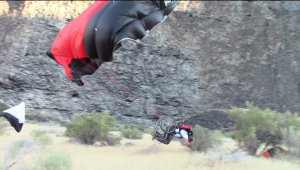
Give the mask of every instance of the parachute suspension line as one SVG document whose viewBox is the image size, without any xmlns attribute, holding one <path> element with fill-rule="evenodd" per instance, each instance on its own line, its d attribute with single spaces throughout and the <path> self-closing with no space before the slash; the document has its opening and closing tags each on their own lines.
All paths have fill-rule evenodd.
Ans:
<svg viewBox="0 0 300 170">
<path fill-rule="evenodd" d="M 142 103 L 131 94 L 123 87 L 123 88 L 118 85 L 121 89 L 133 97 L 138 103 L 142 105 L 149 111 L 146 112 L 150 111 L 151 114 L 156 116 L 159 117 L 160 117 L 156 112 L 152 110 L 144 104 Z M 90 68 L 92 69 L 100 75 L 104 77 L 113 83 L 113 84 L 117 85 L 111 80 L 109 80 L 109 78 L 102 74 L 103 73 L 97 72 L 97 69 L 87 63 L 83 63 L 84 61 L 82 63 L 86 65 Z M 102 91 L 94 88 L 89 87 L 90 89 L 101 92 Z M 110 94 L 108 95 L 110 95 L 120 100 L 125 101 L 117 97 Z M 104 94 L 108 94 L 109 93 L 107 92 Z"/>
<path fill-rule="evenodd" d="M 123 100 L 109 93 L 102 90 L 97 89 L 87 85 L 83 85 L 86 87 L 95 91 L 103 93 L 111 96 L 119 100 L 122 100 L 123 102 Z"/>
<path fill-rule="evenodd" d="M 86 85 L 83 85 L 86 87 L 95 91 L 105 94 L 109 95 L 119 100 L 123 101 L 125 100 L 121 100 L 123 99 L 117 97 L 106 91 L 94 88 L 90 86 Z M 88 82 L 90 81 L 86 80 L 84 81 Z M 80 74 L 74 73 L 78 75 Z"/>
<path fill-rule="evenodd" d="M 121 70 L 119 70 L 119 68 L 115 66 L 115 62 L 113 59 L 113 63 L 112 66 L 118 71 L 116 72 L 121 72 L 129 81 L 131 85 L 135 87 L 135 88 L 139 90 L 140 94 L 141 92 L 143 96 L 146 100 L 148 97 L 144 95 L 146 94 L 141 90 L 139 89 L 141 88 L 139 88 L 135 85 L 134 84 L 128 76 Z"/>
<path fill-rule="evenodd" d="M 124 100 L 111 94 L 111 93 L 101 90 L 97 89 L 87 85 L 83 85 L 86 87 L 92 90 L 102 93 L 109 95 L 121 101 L 125 101 Z M 156 117 L 161 117 L 159 116 L 154 113 L 153 115 L 158 116 Z M 84 80 L 87 81 L 88 83 L 88 80 Z"/>
<path fill-rule="evenodd" d="M 141 102 L 133 95 L 122 86 L 120 87 L 121 86 L 117 84 L 121 89 L 127 93 L 132 97 L 140 104 L 145 107 L 145 108 L 153 113 L 153 115 L 158 116 L 156 117 L 160 117 L 156 112 L 151 109 Z M 100 75 L 104 77 L 113 83 L 113 84 L 117 85 L 111 80 L 109 80 L 110 79 L 101 73 L 95 68 L 86 62 L 82 60 L 77 60 L 79 61 L 83 64 L 87 66 L 95 72 Z"/>
<path fill-rule="evenodd" d="M 140 100 L 138 99 L 131 93 L 120 83 L 118 82 L 120 81 L 116 80 L 110 71 L 108 71 L 112 78 L 118 85 L 121 89 L 127 93 L 139 103 L 145 107 L 146 108 L 147 108 L 155 113 L 156 116 L 157 114 L 157 113 L 146 106 L 144 103 L 140 102 Z M 158 117 L 160 117 L 159 115 Z"/>
<path fill-rule="evenodd" d="M 103 90 L 97 89 L 87 85 L 83 85 L 86 87 L 92 90 L 102 93 L 109 95 L 121 101 L 125 101 L 124 100 L 114 95 L 113 95 L 110 93 Z M 84 81 L 88 82 L 90 81 L 86 80 Z M 74 73 L 78 75 L 80 74 Z M 155 116 L 155 113 L 154 114 Z"/>
<path fill-rule="evenodd" d="M 128 76 L 121 70 L 117 67 L 115 66 L 115 62 L 113 59 L 112 63 L 113 61 L 113 66 L 116 70 L 120 72 L 124 75 L 125 75 L 125 77 L 129 80 L 130 84 L 140 91 L 140 93 L 142 93 L 144 98 L 147 99 L 148 98 L 140 88 L 139 88 L 135 85 L 134 84 Z M 169 115 L 165 113 L 160 109 L 159 108 L 157 109 L 161 111 L 160 112 L 164 115 Z"/>
<path fill-rule="evenodd" d="M 127 75 L 126 77 L 126 74 L 121 70 L 119 70 L 119 68 L 114 66 L 115 62 L 113 60 L 113 67 L 116 69 L 118 69 L 116 70 L 122 72 L 123 76 L 124 74 L 127 79 L 128 77 L 128 81 L 129 79 L 130 84 L 140 91 L 140 93 L 142 93 L 144 98 L 147 99 L 148 98 L 144 93 L 142 90 L 139 90 L 141 89 L 134 85 L 134 84 L 130 79 Z M 160 109 L 157 109 L 161 111 L 160 112 L 164 115 L 169 115 L 167 114 Z"/>
<path fill-rule="evenodd" d="M 127 93 L 132 97 L 140 104 L 145 107 L 145 108 L 153 113 L 153 115 L 158 116 L 156 117 L 160 117 L 157 113 L 138 100 L 137 98 L 128 91 L 125 89 L 127 88 L 125 88 L 119 84 L 117 84 L 121 89 Z M 113 80 L 109 80 L 110 79 L 101 73 L 95 68 L 89 64 L 82 60 L 79 60 L 81 63 L 87 66 L 95 72 L 96 72 L 100 75 L 104 77 L 113 83 L 113 84 L 117 85 L 113 82 L 111 81 Z"/>
<path fill-rule="evenodd" d="M 95 91 L 107 94 L 119 100 L 123 101 L 125 101 L 109 93 L 102 90 L 97 89 L 89 86 L 87 85 L 83 85 L 86 87 Z M 150 113 L 158 117 L 161 117 L 155 113 Z M 150 110 L 149 110 L 149 111 L 153 112 Z"/>
</svg>

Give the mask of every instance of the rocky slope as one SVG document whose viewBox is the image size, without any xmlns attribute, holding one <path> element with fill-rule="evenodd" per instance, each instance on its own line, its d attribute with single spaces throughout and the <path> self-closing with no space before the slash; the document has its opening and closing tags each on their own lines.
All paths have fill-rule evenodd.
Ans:
<svg viewBox="0 0 300 170">
<path fill-rule="evenodd" d="M 227 109 L 232 106 L 243 107 L 246 100 L 253 101 L 257 106 L 285 111 L 289 110 L 295 112 L 300 110 L 300 66 L 299 43 L 300 2 L 293 1 L 259 2 L 248 1 L 214 2 L 180 2 L 178 7 L 163 23 L 156 26 L 146 38 L 139 44 L 128 42 L 119 50 L 115 54 L 114 62 L 104 63 L 99 70 L 99 74 L 95 74 L 84 78 L 85 83 L 94 88 L 110 93 L 110 95 L 84 87 L 80 87 L 73 83 L 65 76 L 63 68 L 47 57 L 45 53 L 60 30 L 65 24 L 77 16 L 93 2 L 71 1 L 49 1 L 45 2 L 33 1 L 19 2 L 7 1 L 0 1 L 0 99 L 12 106 L 22 101 L 26 102 L 29 114 L 47 115 L 61 121 L 68 121 L 74 113 L 79 113 L 83 111 L 99 111 L 108 110 L 116 117 L 118 121 L 150 124 L 150 119 L 156 119 L 154 113 L 159 115 L 166 114 L 177 117 L 193 115 L 207 109 Z M 136 99 L 119 87 L 124 86 Z M 118 80 L 117 84 L 114 79 Z"/>
</svg>

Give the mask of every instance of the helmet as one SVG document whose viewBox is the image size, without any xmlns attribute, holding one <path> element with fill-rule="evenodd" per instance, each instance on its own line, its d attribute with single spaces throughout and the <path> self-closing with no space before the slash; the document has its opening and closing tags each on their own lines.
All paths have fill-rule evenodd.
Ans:
<svg viewBox="0 0 300 170">
<path fill-rule="evenodd" d="M 180 129 L 184 129 L 190 131 L 190 126 L 186 124 L 182 124 L 180 127 Z"/>
</svg>

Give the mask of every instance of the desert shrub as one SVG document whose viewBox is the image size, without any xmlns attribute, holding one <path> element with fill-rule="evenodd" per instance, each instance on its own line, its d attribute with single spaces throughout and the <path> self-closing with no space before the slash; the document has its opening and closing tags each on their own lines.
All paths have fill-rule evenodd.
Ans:
<svg viewBox="0 0 300 170">
<path fill-rule="evenodd" d="M 9 125 L 6 119 L 2 117 L 0 117 L 0 135 L 3 135 L 5 132 L 7 126 Z"/>
<path fill-rule="evenodd" d="M 110 134 L 101 137 L 100 143 L 104 146 L 112 146 L 120 144 L 120 141 L 123 139 L 119 136 L 117 136 L 113 134 L 109 133 Z"/>
<path fill-rule="evenodd" d="M 285 146 L 289 149 L 288 154 L 288 159 L 292 158 L 296 158 L 299 159 L 300 157 L 300 131 L 292 129 L 282 129 L 281 131 L 283 138 L 282 142 L 283 146 Z M 283 156 L 287 157 L 286 155 Z"/>
<path fill-rule="evenodd" d="M 21 154 L 28 153 L 32 145 L 33 145 L 32 142 L 29 141 L 25 139 L 21 140 L 19 140 L 12 143 L 10 145 L 8 149 L 7 156 L 9 158 L 14 158 L 19 155 Z"/>
<path fill-rule="evenodd" d="M 66 154 L 62 153 L 49 153 L 45 154 L 36 158 L 34 162 L 34 165 L 32 169 L 37 170 L 70 170 L 72 164 L 70 156 Z"/>
<path fill-rule="evenodd" d="M 102 143 L 100 144 L 107 145 L 115 145 L 120 143 L 121 138 L 115 136 L 110 134 L 109 133 L 114 125 L 115 121 L 115 118 L 109 115 L 109 112 L 101 112 L 93 113 L 83 112 L 82 115 L 75 115 L 74 120 L 73 118 L 72 122 L 66 124 L 66 130 L 65 135 L 69 137 L 73 138 L 85 144 L 93 145 L 93 144 L 98 141 Z"/>
<path fill-rule="evenodd" d="M 232 134 L 232 138 L 238 142 L 238 146 L 243 149 L 247 151 L 251 155 L 255 155 L 258 148 L 264 144 L 265 148 L 269 146 L 274 146 L 282 144 L 283 135 L 281 129 L 300 129 L 300 122 L 298 116 L 294 114 L 287 112 L 283 114 L 278 112 L 274 110 L 266 109 L 261 111 L 258 107 L 254 107 L 253 103 L 247 102 L 246 101 L 247 111 L 243 111 L 242 109 L 237 108 L 233 108 L 227 113 L 234 118 L 236 123 L 236 130 Z"/>
<path fill-rule="evenodd" d="M 32 152 L 36 150 L 35 145 L 31 142 L 25 139 L 21 140 L 19 140 L 14 142 L 10 144 L 5 155 L 4 161 L 2 167 L 4 169 L 9 169 L 13 166 L 19 163 L 19 162 L 23 156 Z M 24 169 L 25 169 L 24 165 L 23 168 Z"/>
<path fill-rule="evenodd" d="M 3 135 L 5 133 L 5 129 L 8 125 L 8 123 L 6 119 L 2 117 L 0 117 L 0 135 Z M 8 106 L 2 103 L 0 103 L 0 113 L 1 115 L 3 111 L 9 108 Z"/>
<path fill-rule="evenodd" d="M 193 138 L 192 145 L 191 149 L 195 151 L 201 152 L 205 152 L 209 149 L 215 147 L 216 147 L 222 144 L 222 140 L 221 139 L 222 135 L 220 131 L 213 131 L 203 127 L 196 125 L 193 129 Z"/>
<path fill-rule="evenodd" d="M 30 135 L 33 139 L 36 143 L 37 142 L 42 145 L 48 145 L 52 144 L 52 140 L 53 141 L 50 135 L 49 134 L 48 135 L 46 131 L 42 130 L 33 130 L 30 134 Z"/>
<path fill-rule="evenodd" d="M 155 130 L 152 126 L 151 128 L 145 128 L 144 131 L 145 134 L 152 134 L 156 131 Z"/>
<path fill-rule="evenodd" d="M 15 142 L 9 146 L 8 150 L 7 157 L 11 158 L 15 158 L 20 152 L 24 144 L 24 141 L 19 141 Z"/>
<path fill-rule="evenodd" d="M 4 104 L 5 103 L 0 103 L 0 113 L 1 113 L 5 110 L 9 108 L 10 107 Z"/>
<path fill-rule="evenodd" d="M 136 126 L 133 125 L 125 126 L 124 125 L 120 127 L 121 135 L 129 139 L 142 139 L 143 137 L 143 132 L 139 130 Z"/>
</svg>

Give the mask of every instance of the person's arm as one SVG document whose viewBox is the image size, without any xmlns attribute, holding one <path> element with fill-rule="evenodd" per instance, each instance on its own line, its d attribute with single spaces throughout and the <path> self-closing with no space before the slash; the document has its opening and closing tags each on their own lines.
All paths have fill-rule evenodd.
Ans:
<svg viewBox="0 0 300 170">
<path fill-rule="evenodd" d="M 191 147 L 191 143 L 189 139 L 188 132 L 185 130 L 181 130 L 180 133 L 184 140 L 185 144 L 189 147 Z"/>
<path fill-rule="evenodd" d="M 183 138 L 186 145 L 190 147 L 191 147 L 191 143 L 189 139 L 185 138 Z"/>
</svg>

